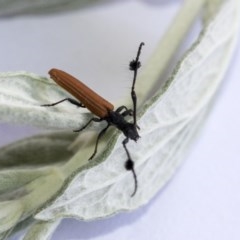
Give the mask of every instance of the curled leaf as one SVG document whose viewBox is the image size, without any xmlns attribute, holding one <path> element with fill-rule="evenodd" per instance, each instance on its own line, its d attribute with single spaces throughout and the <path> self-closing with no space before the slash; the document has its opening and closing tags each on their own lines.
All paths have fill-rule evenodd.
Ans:
<svg viewBox="0 0 240 240">
<path fill-rule="evenodd" d="M 22 240 L 33 240 L 31 239 L 38 240 L 46 240 L 50 239 L 52 234 L 60 222 L 58 219 L 57 221 L 45 222 L 39 221 L 33 224 L 30 229 L 24 237 L 24 239 Z"/>
<path fill-rule="evenodd" d="M 77 161 L 85 157 L 79 152 L 63 167 L 69 170 L 63 172 L 71 172 L 69 185 L 59 197 L 50 205 L 36 215 L 36 219 L 49 220 L 56 218 L 73 216 L 86 220 L 100 218 L 111 215 L 122 210 L 132 210 L 148 202 L 156 193 L 171 177 L 180 163 L 185 152 L 208 112 L 220 83 L 228 66 L 236 41 L 238 26 L 238 11 L 234 1 L 226 1 L 219 9 L 216 15 L 212 16 L 194 45 L 179 64 L 171 77 L 164 87 L 144 106 L 138 122 L 141 127 L 141 139 L 137 144 L 129 142 L 129 148 L 135 161 L 139 185 L 135 198 L 130 197 L 134 187 L 131 175 L 125 171 L 122 160 L 126 157 L 121 145 L 123 138 L 116 133 L 113 134 L 104 151 L 95 160 L 102 163 L 90 168 L 78 168 Z M 115 140 L 117 145 L 112 145 Z"/>
<path fill-rule="evenodd" d="M 1 208 L 0 215 L 0 234 L 4 232 L 15 225 L 19 220 L 20 219 L 23 212 L 23 209 L 20 202 L 18 201 L 3 201 L 5 202 L 0 202 L 0 210 Z"/>
<path fill-rule="evenodd" d="M 64 105 L 54 108 L 41 107 L 42 104 L 48 103 L 53 99 L 62 99 L 66 97 L 67 93 L 49 79 L 38 76 L 34 74 L 23 72 L 18 72 L 16 73 L 0 73 L 0 83 L 1 87 L 0 92 L 0 115 L 2 121 L 15 122 L 23 123 L 43 127 L 61 128 L 78 129 L 86 120 L 90 114 L 88 113 L 81 113 L 81 110 L 77 111 L 74 106 L 69 109 L 68 105 L 62 104 Z"/>
</svg>

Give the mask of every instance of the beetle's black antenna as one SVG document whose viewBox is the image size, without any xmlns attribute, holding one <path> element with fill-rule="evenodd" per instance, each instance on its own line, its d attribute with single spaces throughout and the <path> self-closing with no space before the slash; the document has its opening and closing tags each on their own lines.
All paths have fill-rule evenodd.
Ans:
<svg viewBox="0 0 240 240">
<path fill-rule="evenodd" d="M 134 75 L 133 80 L 131 93 L 133 104 L 133 118 L 135 127 L 137 126 L 136 119 L 136 114 L 137 102 L 137 98 L 135 90 L 135 83 L 136 81 L 138 68 L 142 67 L 141 66 L 141 64 L 139 60 L 140 55 L 142 47 L 143 47 L 144 43 L 142 41 L 139 46 L 136 58 L 130 62 L 129 67 L 130 70 L 133 71 L 134 71 Z"/>
<path fill-rule="evenodd" d="M 132 198 L 135 194 L 137 190 L 138 185 L 137 176 L 134 169 L 134 164 L 133 160 L 132 160 L 129 152 L 126 146 L 127 142 L 128 144 L 129 138 L 125 138 L 123 142 L 122 143 L 128 157 L 128 159 L 125 163 L 125 167 L 127 169 L 125 170 L 132 171 L 134 179 L 135 185 L 133 193 L 132 192 L 131 196 Z"/>
</svg>

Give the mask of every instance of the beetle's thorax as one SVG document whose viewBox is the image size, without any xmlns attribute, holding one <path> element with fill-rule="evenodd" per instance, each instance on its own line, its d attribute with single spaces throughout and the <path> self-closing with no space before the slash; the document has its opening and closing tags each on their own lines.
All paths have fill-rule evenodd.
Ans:
<svg viewBox="0 0 240 240">
<path fill-rule="evenodd" d="M 123 116 L 119 113 L 114 111 L 109 111 L 109 115 L 104 119 L 108 122 L 112 125 L 113 125 L 117 128 L 124 133 L 124 135 L 130 139 L 136 141 L 139 139 L 139 135 L 136 127 L 133 123 L 127 122 Z"/>
</svg>

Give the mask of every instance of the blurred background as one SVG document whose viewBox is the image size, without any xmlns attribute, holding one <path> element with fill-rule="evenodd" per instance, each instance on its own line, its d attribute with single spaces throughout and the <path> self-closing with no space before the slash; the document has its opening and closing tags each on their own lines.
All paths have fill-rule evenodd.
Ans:
<svg viewBox="0 0 240 240">
<path fill-rule="evenodd" d="M 53 240 L 79 239 L 110 240 L 115 239 L 162 240 L 191 239 L 198 240 L 227 239 L 240 240 L 240 195 L 239 191 L 240 179 L 239 145 L 240 131 L 240 112 L 237 104 L 240 100 L 239 89 L 240 40 L 238 45 L 215 105 L 204 127 L 190 150 L 186 160 L 172 180 L 149 204 L 131 213 L 122 213 L 110 218 L 87 223 L 71 219 L 64 220 L 53 236 Z M 182 2 L 178 1 L 118 1 L 101 1 L 97 4 L 69 10 L 65 12 L 61 9 L 57 11 L 43 14 L 44 11 L 34 14 L 9 13 L 0 15 L 0 51 L 1 57 L 0 66 L 1 72 L 17 71 L 22 70 L 35 73 L 44 76 L 48 76 L 48 70 L 54 67 L 62 69 L 76 76 L 107 99 L 115 103 L 130 91 L 131 75 L 128 70 L 128 62 L 135 56 L 138 45 L 143 40 L 146 44 L 142 56 L 142 65 L 147 62 L 164 32 L 165 32 L 179 8 Z M 14 141 L 44 131 L 33 127 L 6 123 L 0 123 L 0 147 Z M 184 50 L 195 38 L 200 29 L 197 21 L 194 28 L 190 34 L 188 40 L 179 53 L 179 59 Z M 20 235 L 10 238 L 13 240 L 18 239 Z"/>
</svg>

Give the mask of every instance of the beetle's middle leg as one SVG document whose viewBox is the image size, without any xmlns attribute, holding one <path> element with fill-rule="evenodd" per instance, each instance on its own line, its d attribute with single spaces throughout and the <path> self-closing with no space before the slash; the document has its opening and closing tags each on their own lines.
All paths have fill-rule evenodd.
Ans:
<svg viewBox="0 0 240 240">
<path fill-rule="evenodd" d="M 92 122 L 100 122 L 104 120 L 105 119 L 100 118 L 96 118 L 94 117 L 90 119 L 86 124 L 86 126 L 85 124 L 82 128 L 75 130 L 73 131 L 75 132 L 79 132 L 83 130 Z"/>
<path fill-rule="evenodd" d="M 101 138 L 106 132 L 110 125 L 109 123 L 99 134 L 96 141 L 95 148 L 93 153 L 89 159 L 90 160 L 96 155 L 97 151 L 97 149 L 99 141 Z"/>
</svg>

